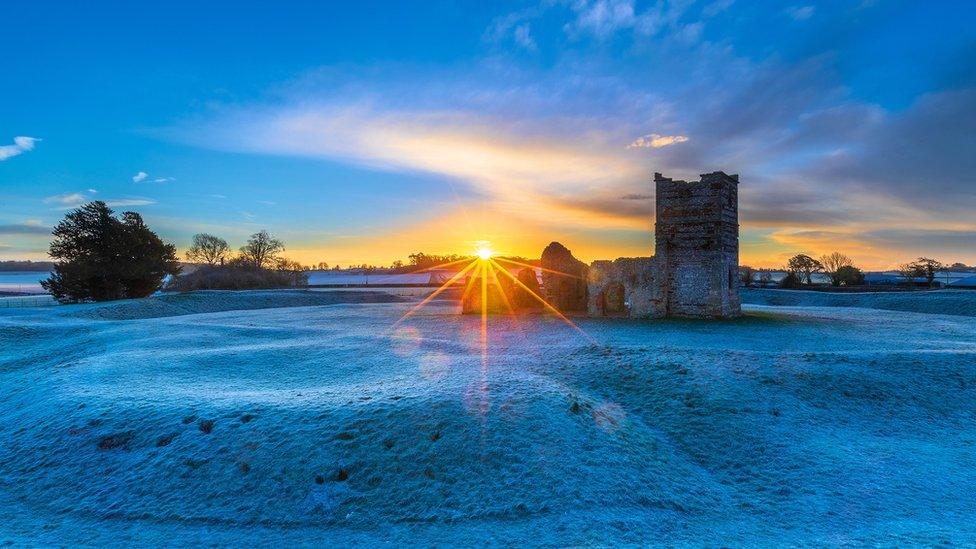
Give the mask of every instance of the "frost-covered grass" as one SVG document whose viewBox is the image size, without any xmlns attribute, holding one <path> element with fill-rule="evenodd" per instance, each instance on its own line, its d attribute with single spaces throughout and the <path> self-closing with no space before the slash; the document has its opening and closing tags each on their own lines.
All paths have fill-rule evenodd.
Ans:
<svg viewBox="0 0 976 549">
<path fill-rule="evenodd" d="M 970 316 L 976 316 L 976 290 L 929 290 L 851 293 L 837 293 L 797 290 L 761 289 L 742 289 L 742 303 L 781 306 L 830 307 L 855 307 L 899 311 Z"/>
<path fill-rule="evenodd" d="M 976 318 L 849 308 L 748 306 L 749 316 L 732 322 L 578 320 L 596 345 L 549 316 L 491 317 L 488 361 L 481 361 L 478 317 L 457 315 L 451 302 L 435 302 L 395 330 L 392 323 L 413 303 L 358 303 L 380 299 L 376 292 L 208 292 L 121 303 L 0 311 L 0 541 L 39 545 L 204 544 L 475 544 L 578 545 L 661 544 L 728 545 L 976 543 Z"/>
</svg>

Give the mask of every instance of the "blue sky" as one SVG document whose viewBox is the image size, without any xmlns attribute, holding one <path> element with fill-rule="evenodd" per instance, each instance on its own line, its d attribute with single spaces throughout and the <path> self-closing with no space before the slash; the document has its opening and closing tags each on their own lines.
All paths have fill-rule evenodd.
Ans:
<svg viewBox="0 0 976 549">
<path fill-rule="evenodd" d="M 581 1 L 532 3 L 324 3 L 172 2 L 151 6 L 121 2 L 29 2 L 10 4 L 0 20 L 0 46 L 5 52 L 0 91 L 0 258 L 44 258 L 50 229 L 69 207 L 94 198 L 140 212 L 163 237 L 184 248 L 195 232 L 213 232 L 239 246 L 248 233 L 265 228 L 286 240 L 289 255 L 306 262 L 388 262 L 414 251 L 467 252 L 483 239 L 502 251 L 533 256 L 550 240 L 561 240 L 585 259 L 651 254 L 652 171 L 685 178 L 719 169 L 740 174 L 743 261 L 777 266 L 795 252 L 846 251 L 867 267 L 887 267 L 920 254 L 976 264 L 976 136 L 976 4 L 968 2 L 645 2 Z"/>
</svg>

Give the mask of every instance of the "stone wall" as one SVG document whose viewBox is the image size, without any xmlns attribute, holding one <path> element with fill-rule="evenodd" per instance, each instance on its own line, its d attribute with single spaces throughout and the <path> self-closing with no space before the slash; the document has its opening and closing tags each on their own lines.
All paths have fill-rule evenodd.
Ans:
<svg viewBox="0 0 976 549">
<path fill-rule="evenodd" d="M 620 316 L 636 318 L 653 318 L 661 316 L 661 293 L 656 282 L 656 267 L 654 257 L 620 258 L 613 261 L 605 260 L 592 262 L 588 270 L 588 314 L 592 316 Z"/>
</svg>

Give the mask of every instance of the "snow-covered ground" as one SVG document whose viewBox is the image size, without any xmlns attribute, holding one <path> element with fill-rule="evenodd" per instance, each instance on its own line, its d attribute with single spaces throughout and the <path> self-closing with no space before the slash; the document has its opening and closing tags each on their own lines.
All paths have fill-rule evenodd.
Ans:
<svg viewBox="0 0 976 549">
<path fill-rule="evenodd" d="M 742 289 L 741 294 L 743 303 L 762 305 L 816 307 L 850 307 L 880 309 L 885 310 L 969 316 L 976 316 L 976 290 L 919 290 L 911 291 L 838 293 L 800 290 L 760 289 Z"/>
<path fill-rule="evenodd" d="M 377 292 L 204 292 L 109 304 L 0 310 L 0 542 L 35 545 L 310 545 L 314 544 L 427 545 L 774 545 L 976 543 L 976 318 L 861 308 L 747 306 L 748 316 L 734 322 L 577 320 L 594 342 L 549 316 L 490 317 L 487 360 L 482 360 L 478 317 L 458 315 L 452 301 L 436 301 L 396 329 L 393 323 L 415 302 Z"/>
</svg>

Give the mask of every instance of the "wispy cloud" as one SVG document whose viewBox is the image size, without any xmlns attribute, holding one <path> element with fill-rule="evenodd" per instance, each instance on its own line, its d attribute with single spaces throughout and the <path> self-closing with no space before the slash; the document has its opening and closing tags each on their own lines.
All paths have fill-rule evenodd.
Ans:
<svg viewBox="0 0 976 549">
<path fill-rule="evenodd" d="M 43 199 L 45 203 L 71 207 L 79 205 L 87 200 L 87 197 L 82 193 L 69 193 L 63 194 L 49 196 Z"/>
<path fill-rule="evenodd" d="M 56 205 L 58 209 L 71 209 L 80 206 L 85 203 L 95 199 L 91 190 L 88 192 L 79 192 L 62 194 L 50 196 L 43 199 L 43 203 Z M 125 197 L 123 198 L 107 198 L 102 200 L 109 206 L 114 207 L 142 206 L 156 204 L 154 200 L 141 197 Z"/>
<path fill-rule="evenodd" d="M 140 171 L 131 178 L 134 183 L 138 183 L 148 181 L 152 183 L 165 183 L 175 181 L 175 178 L 171 177 L 154 177 L 150 178 L 150 175 L 144 171 Z"/>
<path fill-rule="evenodd" d="M 639 148 L 660 148 L 669 146 L 678 143 L 688 142 L 689 138 L 683 135 L 661 135 L 653 133 L 637 138 L 626 147 L 630 149 Z"/>
<path fill-rule="evenodd" d="M 13 140 L 13 144 L 0 146 L 0 161 L 3 161 L 34 149 L 36 141 L 37 142 L 41 140 L 38 138 L 23 136 L 16 136 Z"/>
<path fill-rule="evenodd" d="M 734 4 L 734 0 L 716 0 L 705 6 L 702 11 L 702 15 L 706 17 L 713 17 L 726 10 Z"/>
<path fill-rule="evenodd" d="M 525 23 L 516 26 L 513 33 L 515 42 L 527 50 L 531 51 L 535 51 L 539 48 L 532 36 L 530 24 Z"/>
<path fill-rule="evenodd" d="M 365 104 L 336 104 L 238 113 L 193 134 L 209 143 L 244 151 L 337 159 L 384 170 L 422 171 L 444 175 L 470 185 L 509 209 L 533 216 L 542 208 L 550 207 L 547 218 L 580 224 L 588 220 L 560 206 L 557 195 L 568 195 L 600 182 L 610 187 L 640 178 L 641 169 L 638 164 L 589 144 L 566 142 L 541 135 L 529 136 L 504 128 L 509 122 L 478 114 L 431 111 L 392 111 Z M 614 223 L 611 215 L 599 223 Z"/>
<path fill-rule="evenodd" d="M 976 128 L 972 90 L 933 94 L 892 111 L 854 96 L 842 80 L 832 54 L 818 54 L 795 60 L 744 57 L 724 42 L 708 42 L 713 33 L 685 3 L 636 8 L 631 2 L 581 2 L 550 9 L 545 18 L 530 9 L 498 20 L 486 37 L 513 46 L 517 27 L 531 24 L 533 43 L 544 52 L 567 33 L 583 40 L 625 32 L 597 49 L 625 44 L 627 62 L 574 53 L 557 59 L 548 69 L 524 68 L 522 49 L 511 55 L 499 54 L 463 71 L 397 66 L 377 70 L 323 69 L 276 90 L 277 95 L 265 103 L 217 107 L 207 116 L 170 129 L 169 136 L 198 146 L 238 152 L 320 158 L 381 170 L 434 173 L 461 192 L 462 200 L 505 213 L 506 220 L 553 233 L 564 229 L 614 230 L 644 244 L 650 215 L 651 173 L 658 171 L 683 180 L 717 168 L 742 175 L 741 218 L 745 235 L 761 234 L 764 245 L 781 251 L 788 243 L 769 238 L 771 229 L 880 230 L 926 219 L 946 229 L 965 221 L 976 200 L 960 183 L 976 172 L 976 157 L 964 150 Z M 700 14 L 714 17 L 731 3 L 722 1 Z M 768 16 L 781 21 L 786 12 L 777 10 Z"/>
<path fill-rule="evenodd" d="M 537 51 L 537 45 L 532 35 L 529 20 L 537 17 L 545 11 L 545 6 L 533 6 L 495 18 L 482 35 L 484 41 L 495 45 L 499 45 L 511 40 L 517 45 L 530 51 Z"/>
<path fill-rule="evenodd" d="M 642 11 L 638 10 L 633 0 L 580 0 L 570 5 L 576 16 L 574 20 L 564 25 L 563 29 L 570 38 L 579 38 L 583 36 L 592 36 L 601 40 L 608 39 L 618 32 L 632 30 L 638 37 L 653 37 L 664 29 L 671 29 L 677 38 L 697 38 L 701 30 L 701 25 L 694 21 L 688 25 L 692 28 L 687 29 L 679 21 L 691 3 L 685 2 L 657 2 Z"/>
<path fill-rule="evenodd" d="M 815 7 L 811 5 L 804 6 L 797 6 L 791 7 L 787 10 L 787 14 L 795 21 L 801 21 L 806 20 L 813 16 L 815 11 Z"/>
<path fill-rule="evenodd" d="M 43 225 L 36 221 L 26 221 L 26 222 L 15 224 L 0 225 L 0 235 L 50 235 L 52 229 Z"/>
<path fill-rule="evenodd" d="M 113 199 L 106 199 L 105 201 L 108 206 L 113 207 L 144 206 L 154 204 L 157 202 L 151 199 L 139 198 L 117 198 Z"/>
<path fill-rule="evenodd" d="M 566 25 L 566 30 L 573 34 L 590 33 L 600 38 L 605 38 L 622 29 L 633 28 L 641 22 L 640 18 L 635 12 L 633 0 L 602 0 L 588 1 L 584 0 L 575 4 L 572 9 L 578 14 L 575 21 Z"/>
</svg>

